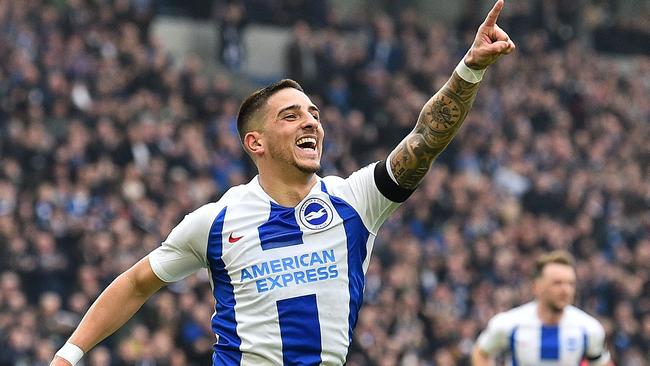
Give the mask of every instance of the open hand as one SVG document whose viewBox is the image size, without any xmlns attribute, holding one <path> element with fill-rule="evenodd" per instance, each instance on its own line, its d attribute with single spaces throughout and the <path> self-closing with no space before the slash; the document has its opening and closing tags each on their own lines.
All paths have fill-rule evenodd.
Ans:
<svg viewBox="0 0 650 366">
<path fill-rule="evenodd" d="M 466 65 L 471 68 L 479 70 L 485 68 L 494 63 L 497 59 L 503 55 L 511 53 L 515 49 L 515 45 L 509 37 L 496 23 L 498 17 L 504 5 L 504 0 L 498 0 L 488 14 L 485 20 L 479 27 L 474 41 L 470 49 L 464 59 Z"/>
</svg>

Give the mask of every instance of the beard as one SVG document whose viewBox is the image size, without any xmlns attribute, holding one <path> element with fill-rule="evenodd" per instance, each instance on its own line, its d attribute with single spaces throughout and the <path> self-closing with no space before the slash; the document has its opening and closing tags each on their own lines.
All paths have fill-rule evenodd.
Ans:
<svg viewBox="0 0 650 366">
<path fill-rule="evenodd" d="M 549 300 L 544 302 L 547 304 L 545 304 L 548 309 L 552 312 L 556 314 L 561 314 L 565 308 L 568 304 L 572 303 L 571 301 L 567 301 L 566 303 L 562 301 L 555 301 Z"/>
<path fill-rule="evenodd" d="M 320 161 L 316 164 L 312 165 L 303 163 L 296 159 L 290 151 L 283 149 L 279 146 L 270 143 L 269 148 L 269 154 L 273 159 L 286 165 L 292 166 L 296 168 L 301 172 L 307 174 L 313 174 L 320 170 Z"/>
<path fill-rule="evenodd" d="M 565 307 L 552 302 L 549 302 L 547 305 L 548 309 L 552 311 L 551 312 L 558 314 L 562 313 Z"/>
<path fill-rule="evenodd" d="M 314 166 L 311 166 L 297 162 L 293 165 L 295 166 L 302 172 L 308 174 L 314 174 L 320 170 L 320 163 Z"/>
</svg>

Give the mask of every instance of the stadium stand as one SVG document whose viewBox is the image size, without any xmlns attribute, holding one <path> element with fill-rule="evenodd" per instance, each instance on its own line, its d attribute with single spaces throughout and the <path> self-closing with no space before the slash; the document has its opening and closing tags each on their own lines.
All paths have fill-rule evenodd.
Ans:
<svg viewBox="0 0 650 366">
<path fill-rule="evenodd" d="M 650 57 L 614 46 L 626 56 L 596 53 L 591 35 L 611 24 L 608 12 L 621 1 L 574 2 L 575 7 L 558 7 L 559 1 L 514 2 L 500 20 L 518 45 L 517 54 L 489 69 L 465 128 L 438 160 L 418 191 L 381 229 L 366 280 L 365 299 L 347 365 L 466 365 L 476 336 L 493 314 L 530 300 L 530 275 L 537 252 L 565 247 L 578 258 L 579 306 L 603 321 L 616 365 L 648 365 L 650 354 Z M 249 181 L 253 169 L 240 147 L 234 123 L 241 94 L 236 59 L 229 72 L 206 74 L 204 64 L 216 61 L 187 56 L 178 67 L 149 29 L 157 11 L 154 0 L 88 1 L 0 0 L 0 365 L 46 365 L 72 331 L 91 302 L 112 279 L 158 245 L 185 213 L 219 197 L 228 186 Z M 354 24 L 298 7 L 295 1 L 275 19 L 266 12 L 251 12 L 246 22 L 270 24 L 276 19 L 294 36 L 285 48 L 287 74 L 303 83 L 321 108 L 327 136 L 323 173 L 347 175 L 369 162 L 380 159 L 409 132 L 425 99 L 446 80 L 478 24 L 472 12 L 463 13 L 453 26 L 421 22 L 411 7 L 357 19 Z M 85 365 L 208 365 L 214 340 L 209 320 L 214 308 L 207 275 L 201 273 L 169 287 L 149 301 L 125 328 L 98 346 L 85 358 Z M 647 29 L 629 27 L 636 48 L 648 40 Z M 302 11 L 309 11 L 311 22 L 296 22 Z M 635 24 L 649 24 L 647 8 Z M 181 2 L 165 2 L 168 10 Z"/>
</svg>

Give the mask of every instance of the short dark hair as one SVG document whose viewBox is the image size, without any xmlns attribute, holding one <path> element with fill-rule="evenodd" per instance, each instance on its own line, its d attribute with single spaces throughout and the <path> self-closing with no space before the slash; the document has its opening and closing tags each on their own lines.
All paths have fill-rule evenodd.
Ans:
<svg viewBox="0 0 650 366">
<path fill-rule="evenodd" d="M 555 250 L 540 256 L 537 260 L 535 264 L 535 268 L 534 277 L 536 279 L 540 277 L 546 265 L 554 263 L 568 266 L 574 268 L 574 258 L 570 253 L 565 250 Z"/>
<path fill-rule="evenodd" d="M 280 90 L 287 88 L 293 88 L 298 90 L 304 92 L 303 88 L 295 81 L 290 79 L 282 79 L 261 89 L 255 91 L 245 98 L 240 107 L 237 119 L 237 127 L 240 138 L 243 142 L 244 135 L 248 132 L 249 124 L 253 117 L 269 99 L 273 95 Z"/>
</svg>

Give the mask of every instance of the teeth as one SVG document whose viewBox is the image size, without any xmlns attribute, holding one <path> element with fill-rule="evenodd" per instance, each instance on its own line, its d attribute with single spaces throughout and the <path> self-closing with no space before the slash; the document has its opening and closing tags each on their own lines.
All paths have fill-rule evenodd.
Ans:
<svg viewBox="0 0 650 366">
<path fill-rule="evenodd" d="M 305 137 L 300 139 L 296 142 L 296 145 L 300 145 L 304 143 L 312 143 L 315 147 L 316 143 L 316 139 L 314 138 L 309 137 Z"/>
</svg>

